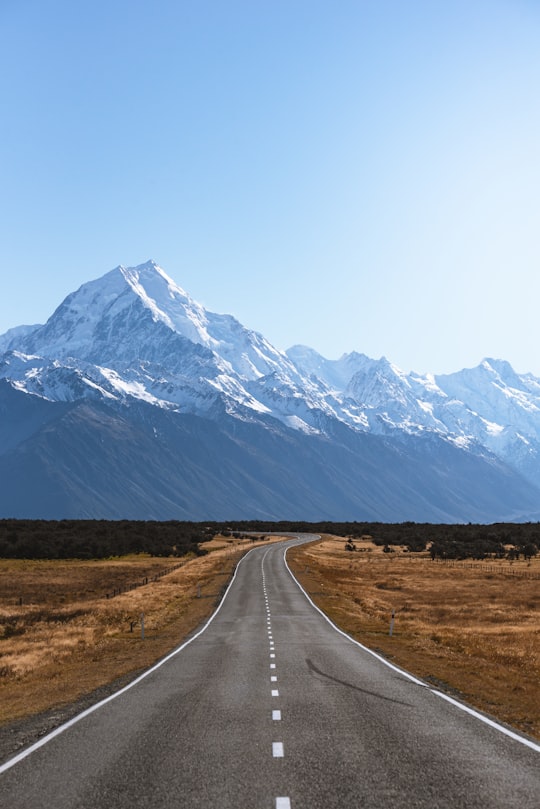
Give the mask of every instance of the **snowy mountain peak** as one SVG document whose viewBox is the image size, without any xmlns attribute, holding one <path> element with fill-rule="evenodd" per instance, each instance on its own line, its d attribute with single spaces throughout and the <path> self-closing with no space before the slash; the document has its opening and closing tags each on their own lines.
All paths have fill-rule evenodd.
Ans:
<svg viewBox="0 0 540 809">
<path fill-rule="evenodd" d="M 10 350 L 12 344 L 16 343 L 23 338 L 40 328 L 42 324 L 35 324 L 33 325 L 22 325 L 10 329 L 0 336 L 0 353 Z"/>
<path fill-rule="evenodd" d="M 536 483 L 540 481 L 540 380 L 530 375 L 518 375 L 507 361 L 487 358 L 476 367 L 445 376 L 406 374 L 384 356 L 376 360 L 354 350 L 330 361 L 308 346 L 295 345 L 285 354 L 274 347 L 260 334 L 245 327 L 231 315 L 210 312 L 188 294 L 153 260 L 131 267 L 121 265 L 69 294 L 43 326 L 19 327 L 0 337 L 0 374 L 14 389 L 53 401 L 75 401 L 91 398 L 124 403 L 136 400 L 194 415 L 225 412 L 239 419 L 269 418 L 310 434 L 331 432 L 337 421 L 358 432 L 391 435 L 435 434 L 458 447 L 482 447 L 510 463 Z"/>
<path fill-rule="evenodd" d="M 485 358 L 481 364 L 484 368 L 497 377 L 501 383 L 518 389 L 523 387 L 523 380 L 515 371 L 512 366 L 508 361 L 499 359 Z"/>
<path fill-rule="evenodd" d="M 357 352 L 345 353 L 337 360 L 328 360 L 313 349 L 302 345 L 296 345 L 287 350 L 287 355 L 302 373 L 315 376 L 327 385 L 331 389 L 343 391 L 355 373 L 372 365 L 375 361 L 363 354 Z"/>
<path fill-rule="evenodd" d="M 186 337 L 194 342 L 200 343 L 211 347 L 213 342 L 207 330 L 208 320 L 204 308 L 190 297 L 183 289 L 174 282 L 156 262 L 151 260 L 145 263 L 132 268 L 119 268 L 127 283 L 133 292 L 150 312 L 155 320 L 160 320 L 172 330 Z"/>
<path fill-rule="evenodd" d="M 44 326 L 15 334 L 6 347 L 32 359 L 17 370 L 19 388 L 46 398 L 79 398 L 85 386 L 114 396 L 131 397 L 165 403 L 166 407 L 180 405 L 193 412 L 206 411 L 216 399 L 223 399 L 228 410 L 236 408 L 268 412 L 267 406 L 253 397 L 248 385 L 273 374 L 282 381 L 282 395 L 275 398 L 275 415 L 279 418 L 290 415 L 287 400 L 301 397 L 302 377 L 284 353 L 277 350 L 261 335 L 244 327 L 232 316 L 209 312 L 171 279 L 155 261 L 149 261 L 133 267 L 119 266 L 97 279 L 84 284 L 64 300 Z M 57 362 L 69 369 L 69 379 L 78 379 L 75 392 L 59 392 Z M 4 376 L 13 375 L 13 363 L 5 362 Z M 73 372 L 85 368 L 82 375 Z"/>
<path fill-rule="evenodd" d="M 217 341 L 208 333 L 208 318 L 205 310 L 168 276 L 156 262 L 149 261 L 134 267 L 119 266 L 97 279 L 86 283 L 67 297 L 43 326 L 33 331 L 23 342 L 22 349 L 28 353 L 41 353 L 45 356 L 95 358 L 101 346 L 113 342 L 119 355 L 137 340 L 135 335 L 144 340 L 148 330 L 147 321 L 159 324 L 195 343 L 214 348 Z"/>
<path fill-rule="evenodd" d="M 146 263 L 133 267 L 119 266 L 119 270 L 134 293 L 163 316 L 170 316 L 174 308 L 185 307 L 195 310 L 204 321 L 204 309 L 190 297 L 188 293 L 175 283 L 155 261 L 150 260 Z"/>
</svg>

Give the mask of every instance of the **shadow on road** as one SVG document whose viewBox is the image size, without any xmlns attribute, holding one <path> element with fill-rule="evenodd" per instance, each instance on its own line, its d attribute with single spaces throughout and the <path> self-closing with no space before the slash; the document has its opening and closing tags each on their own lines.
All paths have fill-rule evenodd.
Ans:
<svg viewBox="0 0 540 809">
<path fill-rule="evenodd" d="M 328 674 L 320 670 L 310 659 L 306 659 L 307 666 L 311 673 L 313 673 L 346 687 L 350 688 L 365 694 L 390 702 L 408 707 L 415 707 L 409 703 L 408 703 L 393 699 L 382 695 L 359 687 L 355 685 L 339 679 Z"/>
</svg>

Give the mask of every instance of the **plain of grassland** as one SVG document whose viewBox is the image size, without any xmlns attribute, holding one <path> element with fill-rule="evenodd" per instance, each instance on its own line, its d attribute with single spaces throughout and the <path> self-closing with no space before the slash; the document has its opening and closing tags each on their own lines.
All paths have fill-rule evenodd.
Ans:
<svg viewBox="0 0 540 809">
<path fill-rule="evenodd" d="M 368 540 L 355 542 L 357 552 L 345 551 L 345 539 L 325 536 L 323 541 L 291 549 L 287 554 L 292 570 L 313 599 L 336 624 L 365 645 L 417 675 L 520 730 L 540 739 L 540 702 L 537 695 L 540 678 L 540 579 L 529 578 L 530 573 L 540 575 L 540 560 L 434 563 L 427 554 L 385 553 Z M 217 537 L 203 546 L 210 552 L 203 557 L 159 558 L 142 555 L 103 560 L 62 560 L 46 561 L 0 560 L 0 726 L 67 705 L 121 678 L 131 678 L 175 648 L 213 612 L 241 556 L 253 545 L 252 541 Z M 145 639 L 141 637 L 140 614 L 145 613 Z M 393 635 L 389 636 L 391 610 L 395 611 Z M 149 580 L 147 584 L 129 590 L 127 586 Z M 123 590 L 112 599 L 105 594 Z"/>
<path fill-rule="evenodd" d="M 256 543 L 250 540 L 217 538 L 203 545 L 208 554 L 199 557 L 155 558 L 143 554 L 104 560 L 28 560 L 0 559 L 0 725 L 68 704 L 117 679 L 145 669 L 176 647 L 211 615 L 222 595 L 241 556 Z M 141 622 L 142 613 L 144 617 L 144 640 Z"/>
<path fill-rule="evenodd" d="M 293 572 L 312 599 L 334 623 L 361 643 L 412 673 L 532 737 L 540 738 L 540 557 L 525 561 L 490 560 L 477 562 L 471 560 L 446 562 L 432 561 L 427 553 L 414 554 L 398 549 L 388 554 L 368 540 L 355 541 L 356 552 L 345 550 L 345 538 L 324 536 L 321 541 L 289 550 L 287 558 Z M 395 614 L 391 636 L 390 629 L 392 610 Z"/>
</svg>

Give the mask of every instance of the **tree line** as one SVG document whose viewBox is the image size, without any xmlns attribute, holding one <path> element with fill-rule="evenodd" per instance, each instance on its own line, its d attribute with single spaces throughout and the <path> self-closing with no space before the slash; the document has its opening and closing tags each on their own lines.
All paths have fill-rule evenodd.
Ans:
<svg viewBox="0 0 540 809">
<path fill-rule="evenodd" d="M 420 524 L 408 522 L 400 524 L 382 524 L 378 523 L 364 524 L 360 536 L 369 536 L 374 543 L 390 553 L 397 545 L 412 553 L 419 553 L 428 549 L 432 559 L 474 559 L 478 560 L 491 559 L 530 559 L 538 553 L 540 548 L 540 525 L 536 523 L 511 524 L 503 523 L 488 525 Z M 353 550 L 355 537 L 351 535 L 348 540 L 348 549 Z"/>
<path fill-rule="evenodd" d="M 207 530 L 206 525 L 190 522 L 166 521 L 151 521 L 61 520 L 57 521 L 0 519 L 0 558 L 45 559 L 95 559 L 137 553 L 147 553 L 153 556 L 164 557 L 182 556 L 191 552 L 197 555 L 207 553 L 200 545 L 214 536 L 213 530 Z"/>
<path fill-rule="evenodd" d="M 146 553 L 156 556 L 180 556 L 192 552 L 198 555 L 205 553 L 204 543 L 216 535 L 248 536 L 252 534 L 291 533 L 329 534 L 346 538 L 350 551 L 355 549 L 355 540 L 365 537 L 388 550 L 399 546 L 412 553 L 428 550 L 433 558 L 463 559 L 510 558 L 532 558 L 540 548 L 540 523 L 497 523 L 489 525 L 469 524 L 454 524 L 357 522 L 247 521 L 220 522 L 103 520 L 28 520 L 2 519 L 0 523 L 0 558 L 46 559 L 67 558 L 104 558 L 132 553 Z"/>
<path fill-rule="evenodd" d="M 311 522 L 285 521 L 277 523 L 257 521 L 235 523 L 235 531 L 254 531 L 269 532 L 329 534 L 346 538 L 346 549 L 355 550 L 355 540 L 368 537 L 376 546 L 381 546 L 389 552 L 397 546 L 402 547 L 413 554 L 428 550 L 433 559 L 487 559 L 492 558 L 529 559 L 540 551 L 540 523 L 454 524 L 440 524 L 408 522 L 398 523 L 363 522 Z"/>
</svg>

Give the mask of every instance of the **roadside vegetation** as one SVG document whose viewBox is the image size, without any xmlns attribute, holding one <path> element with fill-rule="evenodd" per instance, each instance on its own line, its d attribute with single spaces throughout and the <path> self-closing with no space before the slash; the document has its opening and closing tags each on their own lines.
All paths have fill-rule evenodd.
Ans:
<svg viewBox="0 0 540 809">
<path fill-rule="evenodd" d="M 156 521 L 58 520 L 26 520 L 4 519 L 0 521 L 0 558 L 25 559 L 95 559 L 143 553 L 158 557 L 183 556 L 188 553 L 199 555 L 204 553 L 203 543 L 211 539 L 218 532 L 204 524 L 190 522 L 170 521 L 160 522 Z"/>
<path fill-rule="evenodd" d="M 540 557 L 509 556 L 510 547 L 503 555 L 432 558 L 429 548 L 412 554 L 406 545 L 389 545 L 366 536 L 354 540 L 325 536 L 321 542 L 291 549 L 287 555 L 294 573 L 318 606 L 341 628 L 366 646 L 452 695 L 460 697 L 487 713 L 535 737 L 540 739 L 540 702 L 537 695 L 540 678 Z"/>
<path fill-rule="evenodd" d="M 429 545 L 431 558 L 475 559 L 498 558 L 529 559 L 538 554 L 540 547 L 540 523 L 501 523 L 489 525 L 464 525 L 426 524 L 411 522 L 395 524 L 365 522 L 317 523 L 294 521 L 266 522 L 261 521 L 219 522 L 151 521 L 61 520 L 57 521 L 1 519 L 0 524 L 0 558 L 37 559 L 95 559 L 142 553 L 158 557 L 183 556 L 188 553 L 204 555 L 207 542 L 217 535 L 239 538 L 254 533 L 309 533 L 341 536 L 350 540 L 352 551 L 356 540 L 368 535 L 374 544 L 387 547 L 398 546 L 412 553 L 424 552 Z"/>
<path fill-rule="evenodd" d="M 63 706 L 119 678 L 132 677 L 177 646 L 213 612 L 241 556 L 254 544 L 253 531 L 268 541 L 268 535 L 297 532 L 323 535 L 324 540 L 288 551 L 293 570 L 316 603 L 346 632 L 401 666 L 525 732 L 540 738 L 540 705 L 537 694 L 540 677 L 540 528 L 539 524 L 453 525 L 358 523 L 250 522 L 230 523 L 0 520 L 0 725 L 54 707 Z M 393 611 L 393 635 L 388 634 Z"/>
<path fill-rule="evenodd" d="M 0 559 L 0 724 L 66 704 L 118 678 L 143 670 L 175 647 L 212 614 L 222 595 L 240 558 L 255 543 L 251 540 L 217 537 L 206 542 L 207 553 L 201 557 L 190 553 L 181 558 L 164 559 L 141 554 L 98 560 L 34 560 Z M 144 640 L 141 617 L 144 613 Z"/>
</svg>

